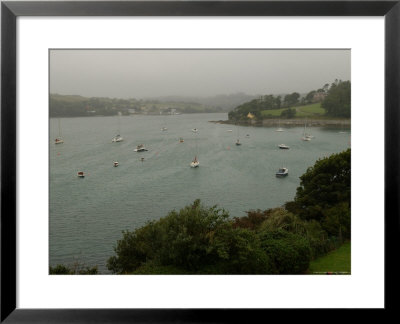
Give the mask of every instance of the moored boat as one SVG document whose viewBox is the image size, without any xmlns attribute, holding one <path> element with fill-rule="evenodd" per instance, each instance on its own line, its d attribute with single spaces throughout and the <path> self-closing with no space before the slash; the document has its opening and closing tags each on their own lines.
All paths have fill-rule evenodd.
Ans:
<svg viewBox="0 0 400 324">
<path fill-rule="evenodd" d="M 190 164 L 191 167 L 194 168 L 199 167 L 199 160 L 198 162 L 196 155 L 195 157 L 191 163 Z"/>
<path fill-rule="evenodd" d="M 284 177 L 288 175 L 288 169 L 286 168 L 281 168 L 277 171 L 279 172 L 276 172 L 276 177 Z"/>
<path fill-rule="evenodd" d="M 118 135 L 115 136 L 112 140 L 112 142 L 122 142 L 123 141 L 123 137 L 122 136 L 118 134 Z"/>
<path fill-rule="evenodd" d="M 147 151 L 149 150 L 145 148 L 144 144 L 141 144 L 137 146 L 135 150 L 134 148 L 134 152 L 142 152 Z"/>
</svg>

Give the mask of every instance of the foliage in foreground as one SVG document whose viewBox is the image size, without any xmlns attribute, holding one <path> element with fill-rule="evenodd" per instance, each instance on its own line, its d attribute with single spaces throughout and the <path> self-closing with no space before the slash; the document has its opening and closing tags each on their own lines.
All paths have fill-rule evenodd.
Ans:
<svg viewBox="0 0 400 324">
<path fill-rule="evenodd" d="M 286 203 L 286 209 L 304 220 L 313 220 L 317 221 L 328 235 L 350 239 L 350 231 L 351 227 L 350 216 L 351 180 L 351 150 L 349 149 L 341 153 L 331 155 L 330 157 L 318 160 L 313 167 L 308 168 L 307 172 L 300 177 L 301 181 L 296 194 L 294 201 Z"/>
<path fill-rule="evenodd" d="M 285 234 L 267 229 L 259 232 L 250 227 L 237 225 L 241 222 L 229 220 L 226 211 L 213 207 L 209 208 L 202 205 L 198 199 L 193 204 L 185 207 L 178 212 L 172 211 L 165 217 L 156 222 L 150 222 L 146 225 L 132 232 L 123 232 L 123 238 L 117 242 L 115 249 L 116 255 L 108 259 L 108 269 L 115 273 L 177 273 L 244 274 L 259 274 L 302 273 L 307 269 L 310 259 L 310 253 L 308 241 L 298 235 L 290 233 Z"/>
<path fill-rule="evenodd" d="M 51 265 L 49 268 L 49 274 L 60 275 L 69 275 L 73 274 L 86 275 L 93 275 L 98 273 L 98 269 L 97 266 L 91 267 L 83 266 L 76 262 L 73 266 L 69 267 L 62 264 L 59 264 L 53 267 Z"/>
</svg>

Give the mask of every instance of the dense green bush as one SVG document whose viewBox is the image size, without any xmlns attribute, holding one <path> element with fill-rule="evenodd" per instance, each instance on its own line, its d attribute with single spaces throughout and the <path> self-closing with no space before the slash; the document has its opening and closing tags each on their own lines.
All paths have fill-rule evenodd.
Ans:
<svg viewBox="0 0 400 324">
<path fill-rule="evenodd" d="M 305 237 L 283 230 L 276 230 L 274 231 L 264 231 L 259 234 L 262 249 L 265 251 L 274 267 L 274 272 L 280 274 L 300 274 L 305 272 L 308 268 L 311 256 L 310 251 L 310 246 L 308 241 Z"/>
<path fill-rule="evenodd" d="M 116 256 L 111 257 L 108 261 L 108 268 L 115 273 L 129 273 L 134 271 L 140 267 L 146 262 L 150 261 L 158 265 L 170 265 L 191 271 L 195 271 L 206 264 L 213 263 L 219 256 L 212 243 L 215 238 L 215 234 L 219 228 L 228 222 L 228 213 L 223 210 L 216 207 L 206 208 L 201 205 L 198 199 L 191 205 L 187 206 L 179 211 L 172 211 L 165 217 L 156 222 L 152 222 L 132 232 L 123 232 L 123 238 L 117 242 L 115 249 Z"/>
<path fill-rule="evenodd" d="M 340 226 L 347 236 L 349 235 L 350 223 L 351 174 L 351 151 L 349 149 L 341 153 L 334 154 L 329 157 L 318 160 L 313 167 L 308 168 L 307 172 L 300 177 L 301 181 L 294 200 L 285 204 L 286 209 L 295 214 L 304 220 L 316 220 L 331 234 L 338 234 Z M 344 214 L 339 217 L 338 213 Z"/>
<path fill-rule="evenodd" d="M 118 241 L 115 251 L 116 255 L 108 259 L 108 268 L 115 273 L 156 274 L 185 274 L 189 273 L 220 274 L 257 274 L 288 273 L 292 270 L 299 274 L 303 269 L 301 265 L 309 263 L 309 256 L 302 249 L 305 240 L 301 236 L 287 232 L 289 236 L 274 237 L 274 241 L 268 240 L 267 231 L 263 231 L 261 236 L 250 225 L 251 229 L 241 227 L 237 224 L 249 224 L 228 219 L 228 214 L 224 211 L 215 207 L 207 208 L 202 206 L 197 199 L 193 204 L 182 209 L 178 212 L 172 211 L 165 217 L 156 222 L 152 222 L 132 232 L 124 232 L 122 239 Z M 289 257 L 295 257 L 292 267 L 280 265 L 283 259 L 276 257 L 280 252 L 286 262 L 290 263 Z M 260 223 L 260 218 L 256 217 L 256 223 Z M 254 216 L 257 212 L 248 213 Z M 270 210 L 264 213 L 269 214 Z"/>
</svg>

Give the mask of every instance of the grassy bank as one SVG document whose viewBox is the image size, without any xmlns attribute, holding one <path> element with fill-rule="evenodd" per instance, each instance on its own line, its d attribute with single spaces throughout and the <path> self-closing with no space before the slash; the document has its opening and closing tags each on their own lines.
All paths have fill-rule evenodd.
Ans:
<svg viewBox="0 0 400 324">
<path fill-rule="evenodd" d="M 350 274 L 351 270 L 351 242 L 345 243 L 336 250 L 330 252 L 326 255 L 316 259 L 316 260 L 310 262 L 309 272 L 310 274 L 331 272 L 338 273 L 346 273 Z"/>
<path fill-rule="evenodd" d="M 311 105 L 292 107 L 292 108 L 296 110 L 296 113 L 295 118 L 310 117 L 322 117 L 325 113 L 325 109 L 321 107 L 321 103 L 317 103 L 313 104 L 309 104 Z M 280 108 L 282 109 L 264 110 L 260 114 L 265 118 L 273 118 L 281 116 L 282 111 L 286 110 L 288 108 Z"/>
</svg>

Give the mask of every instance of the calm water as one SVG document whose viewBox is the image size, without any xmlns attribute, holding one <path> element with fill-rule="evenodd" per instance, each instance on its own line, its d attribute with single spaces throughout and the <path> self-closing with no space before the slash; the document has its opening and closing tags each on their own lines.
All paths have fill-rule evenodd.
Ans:
<svg viewBox="0 0 400 324">
<path fill-rule="evenodd" d="M 113 249 L 123 230 L 137 228 L 149 221 L 165 216 L 171 209 L 179 209 L 199 198 L 208 206 L 217 204 L 229 211 L 231 216 L 244 216 L 247 209 L 265 209 L 279 206 L 294 197 L 300 176 L 320 157 L 339 152 L 349 147 L 350 133 L 339 133 L 340 129 L 310 128 L 309 132 L 316 137 L 310 142 L 301 142 L 302 128 L 288 128 L 283 132 L 276 132 L 274 128 L 262 128 L 215 124 L 207 121 L 228 119 L 226 114 L 189 114 L 170 116 L 142 116 L 63 118 L 59 120 L 64 144 L 55 145 L 53 142 L 58 133 L 58 119 L 50 119 L 50 266 L 60 263 L 71 264 L 76 261 L 89 266 L 98 265 L 100 271 L 106 273 L 106 260 L 113 255 Z M 282 179 L 275 177 L 275 173 L 280 166 L 289 167 L 289 176 Z M 149 152 L 137 153 L 132 150 L 142 142 L 148 148 Z M 189 165 L 196 153 L 201 167 L 192 170 Z M 119 128 L 124 142 L 111 143 Z M 290 150 L 279 150 L 277 145 L 283 143 L 290 146 Z M 84 171 L 87 176 L 83 179 L 77 178 L 77 171 Z M 238 136 L 241 140 L 242 146 L 234 145 Z M 119 167 L 113 168 L 113 161 L 119 161 Z M 197 128 L 200 132 L 192 133 L 192 128 Z M 161 131 L 161 127 L 167 127 L 168 131 Z M 180 136 L 184 139 L 184 143 L 179 143 Z"/>
</svg>

